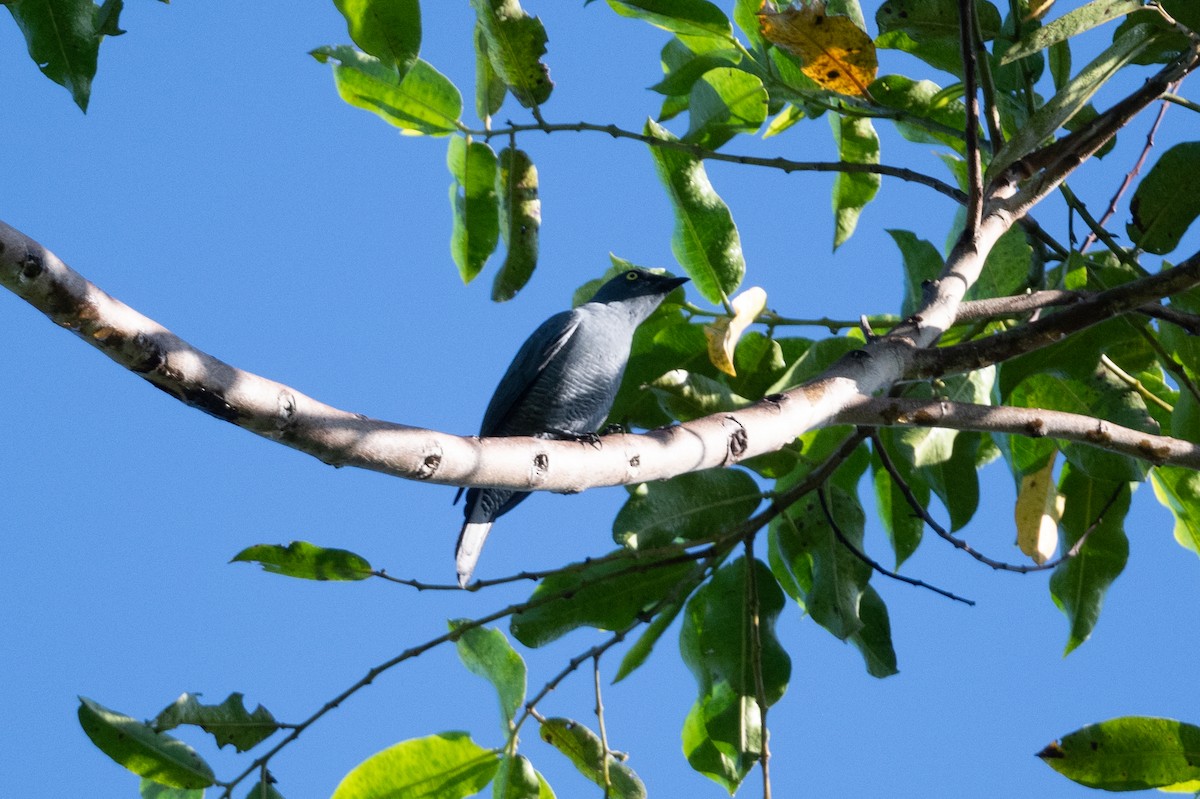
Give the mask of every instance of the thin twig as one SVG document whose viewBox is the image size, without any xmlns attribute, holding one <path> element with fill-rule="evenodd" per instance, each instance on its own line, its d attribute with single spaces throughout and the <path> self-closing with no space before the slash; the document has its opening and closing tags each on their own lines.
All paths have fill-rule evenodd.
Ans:
<svg viewBox="0 0 1200 799">
<path fill-rule="evenodd" d="M 1072 547 L 1058 558 L 1041 564 L 1023 565 L 1010 564 L 993 559 L 979 552 L 941 526 L 917 498 L 908 483 L 898 471 L 877 433 L 872 433 L 871 438 L 875 451 L 880 457 L 881 463 L 916 515 L 924 521 L 937 535 L 982 563 L 996 570 L 1024 574 L 1052 570 L 1068 560 L 1077 556 L 1089 535 L 1102 521 L 1104 516 L 1119 496 L 1124 486 L 1120 485 L 1100 511 L 1097 518 Z"/>
<path fill-rule="evenodd" d="M 1170 103 L 1163 101 L 1146 137 L 1145 143 L 1139 156 L 1132 169 L 1126 174 L 1122 183 L 1110 200 L 1109 206 L 1098 222 L 1101 229 L 1116 212 L 1119 201 L 1143 167 L 1155 142 L 1155 135 L 1161 124 Z M 1096 241 L 1096 235 L 1094 231 L 1088 234 L 1080 248 L 1080 252 L 1086 252 L 1091 245 Z M 1179 81 L 1169 86 L 1169 91 L 1173 92 L 1179 88 Z"/>
<path fill-rule="evenodd" d="M 549 680 L 535 696 L 526 702 L 524 711 L 514 724 L 514 736 L 528 718 L 537 716 L 536 706 L 572 673 L 588 660 L 599 656 L 626 638 L 630 632 L 651 619 L 662 609 L 679 600 L 684 587 L 695 586 L 720 558 L 723 554 L 717 547 L 713 547 L 704 561 L 700 563 L 686 576 L 680 579 L 672 589 L 650 608 L 625 627 L 612 633 L 607 640 L 590 648 L 571 659 L 564 668 Z"/>
<path fill-rule="evenodd" d="M 982 218 L 984 198 L 983 193 L 983 182 L 979 136 L 979 108 L 977 68 L 974 27 L 974 0 L 959 0 L 958 4 L 960 28 L 960 48 L 964 70 L 964 95 L 966 111 L 965 143 L 968 172 L 968 198 L 964 237 L 974 239 Z"/>
<path fill-rule="evenodd" d="M 755 684 L 756 702 L 759 711 L 760 739 L 759 760 L 762 774 L 763 788 L 763 799 L 772 799 L 769 764 L 770 756 L 768 727 L 767 722 L 768 704 L 762 666 L 761 614 L 756 572 L 756 562 L 754 552 L 754 539 L 748 536 L 744 541 L 747 595 L 747 611 L 750 618 L 751 630 L 751 660 Z"/>
<path fill-rule="evenodd" d="M 842 531 L 833 516 L 826 497 L 826 490 L 823 484 L 816 491 L 822 510 L 828 523 L 841 544 L 856 557 L 875 571 L 885 576 L 917 587 L 921 587 L 955 601 L 974 606 L 975 602 L 917 579 L 902 575 L 887 569 L 859 549 Z"/>
<path fill-rule="evenodd" d="M 694 143 L 678 140 L 661 139 L 650 135 L 624 129 L 614 124 L 580 123 L 545 123 L 513 124 L 507 127 L 488 130 L 477 130 L 463 128 L 461 132 L 487 139 L 497 136 L 507 136 L 522 132 L 537 131 L 546 133 L 563 132 L 599 132 L 615 138 L 635 140 L 651 146 L 682 151 L 698 159 L 777 169 L 789 174 L 793 172 L 822 172 L 869 173 L 892 177 L 926 186 L 958 202 L 965 202 L 966 195 L 957 188 L 934 177 L 909 169 L 880 164 L 841 162 L 796 161 L 780 157 L 771 158 L 725 153 L 708 149 Z"/>
<path fill-rule="evenodd" d="M 573 594 L 580 589 L 577 585 L 555 593 L 511 605 L 482 617 L 469 621 L 446 633 L 407 649 L 394 657 L 372 668 L 360 679 L 344 690 L 303 721 L 295 725 L 286 736 L 225 786 L 221 795 L 222 799 L 231 799 L 233 788 L 256 770 L 264 766 L 277 754 L 301 735 L 305 730 L 359 691 L 373 683 L 378 677 L 401 663 L 419 656 L 444 643 L 455 641 L 467 630 L 478 628 L 504 617 L 535 609 Z M 628 630 L 621 632 L 620 638 L 594 648 L 580 658 L 580 662 L 601 653 L 624 637 Z M 638 569 L 625 569 L 598 576 L 594 583 L 598 584 L 629 574 Z M 714 555 L 709 551 L 706 562 L 697 568 L 707 568 Z M 529 705 L 522 720 L 529 716 Z M 639 618 L 629 629 L 642 622 Z M 659 565 L 668 565 L 665 558 Z M 579 666 L 576 662 L 572 669 Z"/>
<path fill-rule="evenodd" d="M 870 436 L 874 450 L 880 459 L 881 463 L 895 485 L 899 489 L 916 516 L 921 519 L 940 537 L 980 562 L 996 570 L 1008 571 L 1018 573 L 1027 573 L 1046 570 L 1044 565 L 1018 565 L 999 561 L 981 553 L 945 529 L 933 517 L 926 506 L 917 498 L 911 487 L 899 472 L 877 432 L 872 432 Z"/>
<path fill-rule="evenodd" d="M 608 743 L 604 713 L 600 674 L 600 654 L 596 654 L 593 658 L 593 681 L 596 704 L 595 711 L 598 721 L 598 730 L 601 741 L 602 761 L 602 771 L 604 783 L 603 799 L 609 799 L 611 791 L 611 780 L 608 763 L 610 750 Z"/>
</svg>

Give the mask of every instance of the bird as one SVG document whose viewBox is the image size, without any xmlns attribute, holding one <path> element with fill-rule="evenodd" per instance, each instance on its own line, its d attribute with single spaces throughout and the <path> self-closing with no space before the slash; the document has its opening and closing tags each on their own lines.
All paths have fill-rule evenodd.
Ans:
<svg viewBox="0 0 1200 799">
<path fill-rule="evenodd" d="M 500 381 L 486 409 L 480 429 L 480 436 L 531 436 L 562 439 L 595 440 L 596 429 L 609 415 L 628 361 L 635 329 L 648 318 L 671 291 L 689 281 L 688 277 L 676 277 L 631 267 L 602 284 L 589 302 L 552 316 L 540 325 L 522 345 Z M 464 523 L 456 543 L 456 567 L 459 587 L 467 587 L 494 521 L 530 495 L 510 488 L 459 488 L 455 503 L 465 491 Z"/>
</svg>

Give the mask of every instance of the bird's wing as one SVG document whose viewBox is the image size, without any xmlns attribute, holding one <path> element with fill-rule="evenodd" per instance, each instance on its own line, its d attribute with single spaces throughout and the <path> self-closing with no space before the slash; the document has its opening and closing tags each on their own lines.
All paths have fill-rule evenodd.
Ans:
<svg viewBox="0 0 1200 799">
<path fill-rule="evenodd" d="M 522 346 L 502 378 L 486 410 L 481 427 L 480 435 L 487 436 L 502 432 L 504 426 L 514 410 L 535 384 L 550 362 L 562 351 L 578 328 L 581 318 L 580 314 L 575 310 L 561 312 L 552 316 L 540 325 Z"/>
</svg>

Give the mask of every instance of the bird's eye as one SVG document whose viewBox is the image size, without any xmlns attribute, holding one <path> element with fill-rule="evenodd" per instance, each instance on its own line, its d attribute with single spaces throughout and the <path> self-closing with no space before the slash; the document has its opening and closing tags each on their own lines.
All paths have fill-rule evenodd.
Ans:
<svg viewBox="0 0 1200 799">
<path fill-rule="evenodd" d="M 639 274 L 635 271 L 630 271 L 625 274 L 626 279 L 629 281 L 635 281 L 639 279 Z"/>
</svg>

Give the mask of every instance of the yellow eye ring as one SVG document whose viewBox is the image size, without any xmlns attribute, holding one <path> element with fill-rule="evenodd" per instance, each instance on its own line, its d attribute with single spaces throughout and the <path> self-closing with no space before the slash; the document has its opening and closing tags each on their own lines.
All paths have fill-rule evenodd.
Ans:
<svg viewBox="0 0 1200 799">
<path fill-rule="evenodd" d="M 637 272 L 632 270 L 627 272 L 625 276 L 628 281 L 633 281 L 638 280 L 639 276 Z"/>
</svg>

